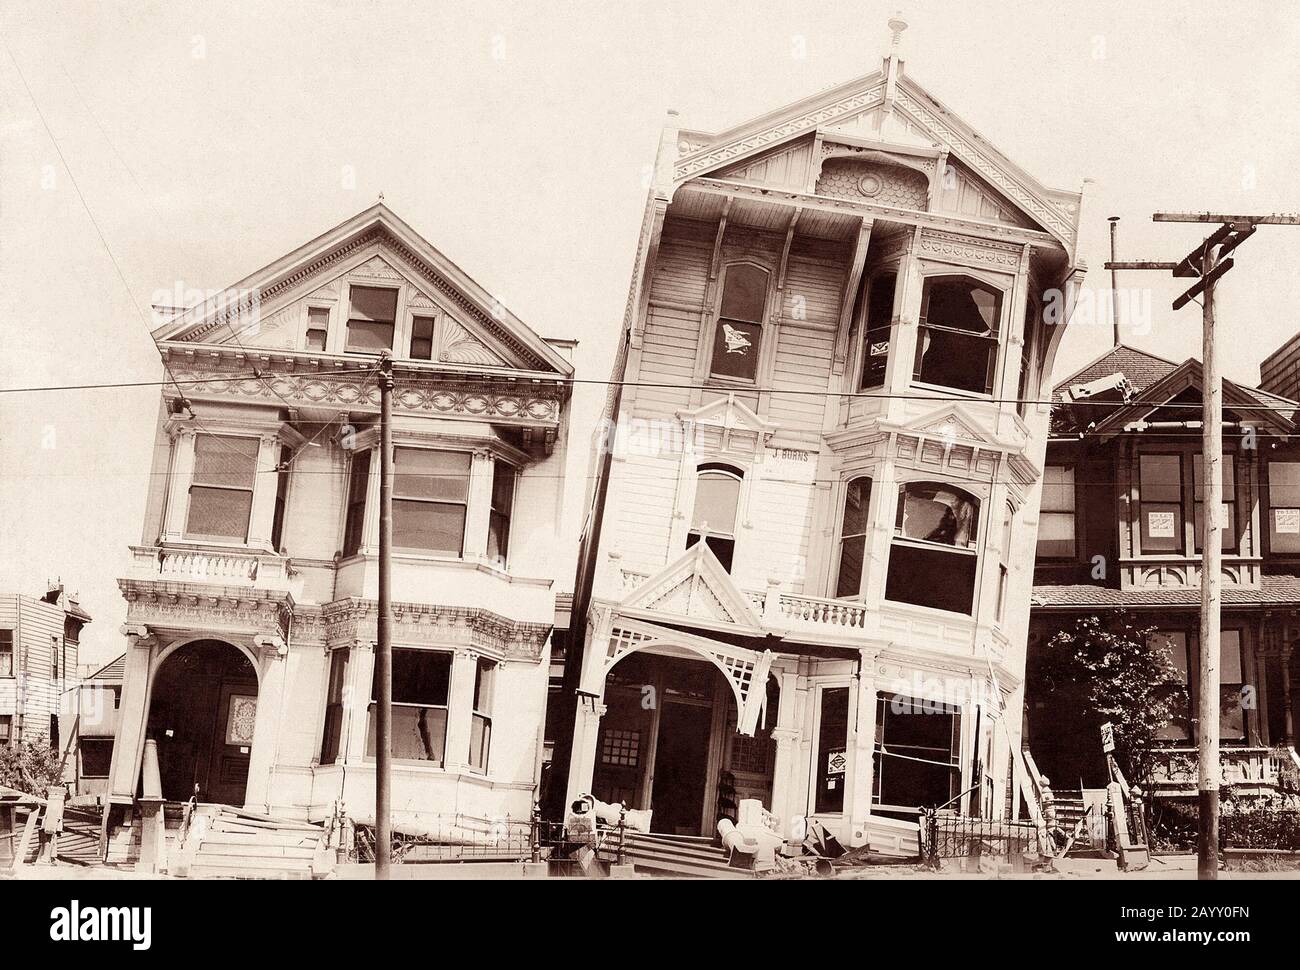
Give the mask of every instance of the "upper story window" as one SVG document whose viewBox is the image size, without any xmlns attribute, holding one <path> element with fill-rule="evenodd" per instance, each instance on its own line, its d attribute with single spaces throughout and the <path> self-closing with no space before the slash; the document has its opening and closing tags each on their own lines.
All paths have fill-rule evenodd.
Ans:
<svg viewBox="0 0 1300 970">
<path fill-rule="evenodd" d="M 308 307 L 308 321 L 306 333 L 306 349 L 310 351 L 325 351 L 327 345 L 329 318 L 330 312 L 328 308 L 322 307 Z"/>
<path fill-rule="evenodd" d="M 1269 511 L 1268 518 L 1269 548 L 1272 553 L 1300 553 L 1300 462 L 1288 461 L 1271 461 L 1268 465 L 1268 480 Z"/>
<path fill-rule="evenodd" d="M 354 555 L 360 550 L 364 535 L 364 521 L 371 462 L 371 450 L 363 450 L 353 454 L 351 461 L 342 550 L 344 556 Z"/>
<path fill-rule="evenodd" d="M 748 382 L 756 382 L 770 273 L 749 263 L 736 263 L 728 266 L 725 271 L 719 315 L 715 333 L 709 376 Z"/>
<path fill-rule="evenodd" d="M 504 564 L 507 560 L 516 476 L 515 469 L 504 461 L 498 460 L 493 463 L 493 475 L 487 551 L 488 559 L 493 562 Z"/>
<path fill-rule="evenodd" d="M 14 632 L 10 629 L 0 629 L 0 677 L 14 677 Z"/>
<path fill-rule="evenodd" d="M 349 314 L 345 350 L 351 353 L 363 353 L 372 354 L 393 348 L 397 298 L 397 289 L 363 286 L 351 286 Z"/>
<path fill-rule="evenodd" d="M 972 613 L 977 560 L 976 541 L 979 499 L 954 486 L 942 483 L 918 482 L 900 486 L 895 534 L 891 546 L 885 596 L 889 600 L 966 614 Z"/>
<path fill-rule="evenodd" d="M 1221 466 L 1223 510 L 1221 521 L 1221 547 L 1225 552 L 1237 549 L 1237 522 L 1235 488 L 1235 464 L 1232 454 L 1223 454 Z M 1203 549 L 1204 523 L 1204 505 L 1202 501 L 1203 465 L 1203 454 L 1194 454 L 1193 458 L 1193 473 L 1192 477 L 1194 516 L 1194 546 L 1197 553 Z"/>
<path fill-rule="evenodd" d="M 1076 516 L 1075 469 L 1069 466 L 1048 464 L 1044 469 L 1037 547 L 1037 556 L 1042 558 L 1071 559 L 1076 557 Z"/>
<path fill-rule="evenodd" d="M 496 662 L 488 658 L 478 658 L 475 678 L 473 708 L 471 719 L 470 749 L 469 764 L 480 771 L 487 772 L 490 748 L 492 721 L 492 706 L 493 690 L 497 667 Z"/>
<path fill-rule="evenodd" d="M 433 351 L 434 318 L 429 316 L 417 316 L 413 318 L 409 350 L 409 358 L 419 360 L 431 360 Z"/>
<path fill-rule="evenodd" d="M 1027 413 L 1030 390 L 1030 381 L 1033 362 L 1033 340 L 1034 330 L 1033 325 L 1035 309 L 1032 301 L 1028 301 L 1025 317 L 1021 345 L 1020 372 L 1017 387 L 1017 413 L 1023 418 Z"/>
<path fill-rule="evenodd" d="M 835 597 L 851 597 L 860 595 L 865 564 L 868 524 L 868 511 L 871 488 L 871 478 L 861 477 L 852 480 L 847 483 L 839 544 L 838 566 L 835 590 Z"/>
<path fill-rule="evenodd" d="M 1009 593 L 1009 577 L 1011 557 L 1011 544 L 1013 532 L 1014 511 L 1009 502 L 1004 509 L 1004 514 L 1001 543 L 1001 561 L 999 571 L 999 580 L 996 618 L 998 623 L 1002 623 L 1006 617 L 1006 610 Z"/>
<path fill-rule="evenodd" d="M 987 394 L 992 392 L 996 365 L 1001 312 L 1001 293 L 993 288 L 964 277 L 931 277 L 924 281 L 914 373 L 914 380 L 964 391 Z"/>
<path fill-rule="evenodd" d="M 184 535 L 188 539 L 247 542 L 260 443 L 258 438 L 207 434 L 198 434 L 194 440 L 194 467 L 189 492 L 189 504 Z"/>
<path fill-rule="evenodd" d="M 460 556 L 463 552 L 471 459 L 470 453 L 403 447 L 394 448 L 393 504 L 393 544 L 395 548 Z"/>
<path fill-rule="evenodd" d="M 897 277 L 895 273 L 877 275 L 869 284 L 863 354 L 863 367 L 859 389 L 870 389 L 884 386 L 891 344 L 894 299 Z"/>
<path fill-rule="evenodd" d="M 703 539 L 728 573 L 732 568 L 741 484 L 744 473 L 732 467 L 718 464 L 700 465 L 697 475 L 694 510 L 686 544 L 688 549 Z"/>
<path fill-rule="evenodd" d="M 1183 548 L 1184 513 L 1181 462 L 1181 456 L 1176 454 L 1147 454 L 1139 455 L 1139 472 L 1140 544 L 1142 553 L 1168 552 L 1181 552 Z"/>
</svg>

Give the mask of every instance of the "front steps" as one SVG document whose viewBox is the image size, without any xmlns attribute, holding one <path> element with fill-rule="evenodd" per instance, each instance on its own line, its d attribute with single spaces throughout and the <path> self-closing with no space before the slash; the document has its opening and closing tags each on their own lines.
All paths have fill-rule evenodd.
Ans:
<svg viewBox="0 0 1300 970">
<path fill-rule="evenodd" d="M 172 867 L 173 874 L 195 878 L 308 879 L 325 877 L 332 869 L 332 853 L 325 847 L 326 833 L 323 827 L 304 822 L 273 818 L 225 806 L 199 806 L 190 824 L 190 831 Z"/>
<path fill-rule="evenodd" d="M 731 866 L 729 861 L 730 853 L 707 837 L 625 831 L 621 862 L 634 866 L 636 871 L 658 876 L 690 878 L 733 879 L 754 877 L 753 870 Z M 603 841 L 597 855 L 600 861 L 610 864 L 617 863 L 619 855 L 619 832 L 615 829 L 602 829 Z"/>
</svg>

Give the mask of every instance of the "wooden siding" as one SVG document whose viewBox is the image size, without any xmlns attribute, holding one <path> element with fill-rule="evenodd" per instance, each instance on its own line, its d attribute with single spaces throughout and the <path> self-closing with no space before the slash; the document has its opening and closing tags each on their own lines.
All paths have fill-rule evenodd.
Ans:
<svg viewBox="0 0 1300 970">
<path fill-rule="evenodd" d="M 0 714 L 14 714 L 14 735 L 34 740 L 49 733 L 49 716 L 59 714 L 60 685 L 65 675 L 65 668 L 75 673 L 79 662 L 77 647 L 69 642 L 64 650 L 64 611 L 60 606 L 24 596 L 11 594 L 0 596 L 0 629 L 14 630 L 14 678 L 0 678 Z M 56 649 L 60 650 L 59 680 L 53 680 L 51 663 Z M 61 743 L 66 743 L 72 724 L 59 724 Z"/>
</svg>

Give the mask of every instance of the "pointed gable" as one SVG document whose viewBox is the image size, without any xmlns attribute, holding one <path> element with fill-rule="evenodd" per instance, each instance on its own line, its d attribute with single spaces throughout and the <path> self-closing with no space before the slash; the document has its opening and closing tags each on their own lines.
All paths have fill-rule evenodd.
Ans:
<svg viewBox="0 0 1300 970">
<path fill-rule="evenodd" d="M 746 595 L 739 590 L 706 543 L 700 542 L 691 547 L 686 553 L 659 573 L 643 582 L 621 605 L 620 612 L 625 615 L 655 615 L 661 620 L 693 621 L 703 626 L 716 627 L 720 625 L 738 628 L 743 632 L 756 632 L 760 625 L 760 618 Z"/>
</svg>

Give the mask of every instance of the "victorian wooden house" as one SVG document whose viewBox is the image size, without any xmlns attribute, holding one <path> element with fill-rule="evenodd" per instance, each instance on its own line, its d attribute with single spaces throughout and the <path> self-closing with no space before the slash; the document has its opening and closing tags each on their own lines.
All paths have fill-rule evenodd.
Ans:
<svg viewBox="0 0 1300 970">
<path fill-rule="evenodd" d="M 878 71 L 719 132 L 687 130 L 671 114 L 656 159 L 606 414 L 594 453 L 595 483 L 582 543 L 562 708 L 573 729 L 556 748 L 557 800 L 586 794 L 652 811 L 652 831 L 706 835 L 745 798 L 759 798 L 789 834 L 816 818 L 848 844 L 915 842 L 917 809 L 949 802 L 984 816 L 1003 813 L 1018 736 L 1036 509 L 1049 409 L 1018 401 L 1035 398 L 1063 328 L 1044 324 L 1043 305 L 1075 284 L 1080 195 L 1048 188 L 1023 171 L 903 72 L 903 61 L 891 55 Z"/>
<path fill-rule="evenodd" d="M 1127 611 L 1169 651 L 1178 675 L 1195 699 L 1200 679 L 1198 648 L 1202 531 L 1201 366 L 1194 358 L 1178 364 L 1121 344 L 1059 383 L 1039 515 L 1029 651 L 1047 651 L 1054 632 L 1071 627 L 1077 618 Z M 1294 438 L 1299 404 L 1274 392 L 1224 380 L 1223 583 L 1220 672 L 1223 781 L 1247 792 L 1273 789 L 1295 760 L 1292 698 L 1300 684 L 1300 671 L 1291 659 L 1300 624 L 1300 448 Z M 1026 702 L 1026 741 L 1039 770 L 1060 788 L 1103 787 L 1108 779 L 1096 726 L 1081 724 L 1078 713 L 1043 693 L 1031 691 Z M 1195 794 L 1197 725 L 1192 709 L 1183 708 L 1163 732 L 1154 794 L 1180 798 Z"/>
<path fill-rule="evenodd" d="M 341 805 L 359 823 L 374 819 L 374 731 L 372 677 L 376 621 L 379 486 L 377 366 L 381 352 L 394 357 L 393 601 L 393 815 L 398 829 L 429 831 L 455 817 L 467 830 L 529 815 L 538 778 L 554 599 L 552 584 L 572 368 L 563 351 L 539 337 L 380 202 L 202 304 L 178 312 L 154 333 L 170 380 L 163 390 L 141 544 L 131 550 L 133 567 L 119 582 L 126 606 L 124 677 L 107 788 L 117 820 L 138 793 L 146 739 L 157 741 L 164 798 L 225 803 L 275 815 L 319 821 Z"/>
</svg>

